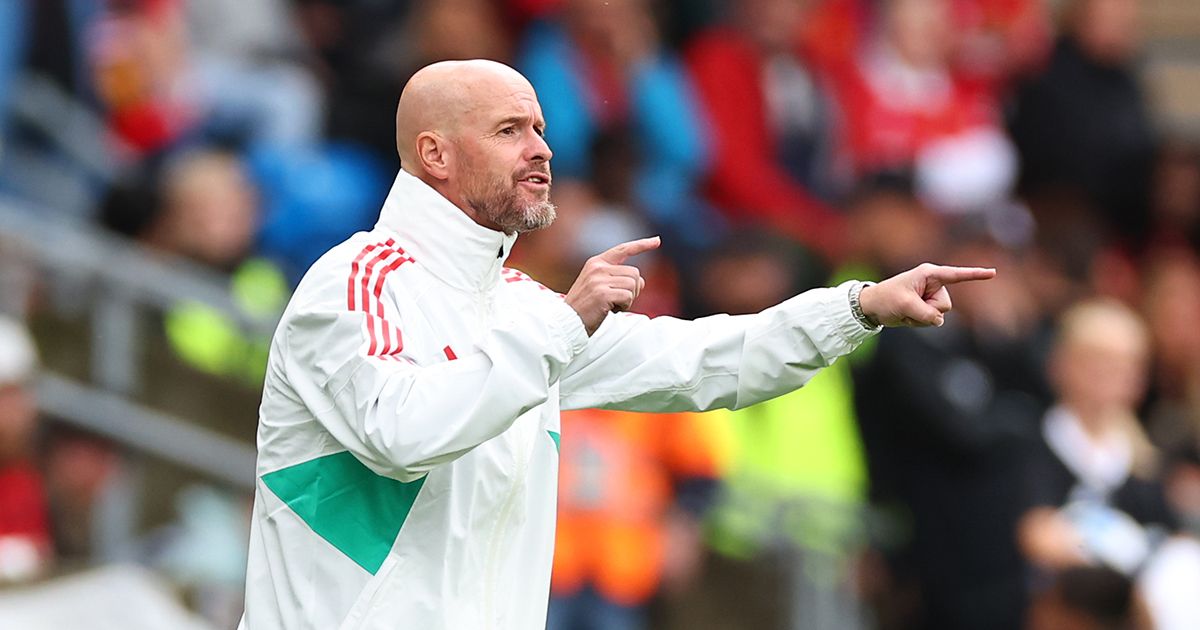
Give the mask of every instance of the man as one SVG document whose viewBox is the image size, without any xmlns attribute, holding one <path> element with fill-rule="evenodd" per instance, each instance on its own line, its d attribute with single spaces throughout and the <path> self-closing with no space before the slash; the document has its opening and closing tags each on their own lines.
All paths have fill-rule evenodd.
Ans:
<svg viewBox="0 0 1200 630">
<path fill-rule="evenodd" d="M 551 151 L 543 139 L 544 123 L 535 93 L 520 73 L 493 61 L 439 62 L 416 72 L 402 93 L 397 114 L 397 140 L 402 166 L 374 231 L 356 234 L 321 258 L 301 281 L 273 340 L 260 418 L 258 478 L 243 629 L 531 629 L 544 627 L 553 543 L 560 408 L 598 407 L 659 412 L 745 406 L 793 390 L 884 325 L 938 325 L 951 305 L 944 284 L 991 277 L 995 271 L 925 265 L 867 289 L 858 283 L 811 291 L 757 315 L 685 321 L 625 314 L 645 284 L 626 258 L 659 246 L 657 237 L 624 243 L 590 259 L 565 297 L 544 289 L 525 275 L 502 267 L 518 233 L 550 225 L 556 211 L 549 200 Z"/>
</svg>

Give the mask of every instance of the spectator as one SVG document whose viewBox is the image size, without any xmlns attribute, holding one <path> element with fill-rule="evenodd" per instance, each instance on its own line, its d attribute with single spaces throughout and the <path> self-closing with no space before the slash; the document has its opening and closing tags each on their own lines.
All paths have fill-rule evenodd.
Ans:
<svg viewBox="0 0 1200 630">
<path fill-rule="evenodd" d="M 710 414 L 728 431 L 729 464 L 709 523 L 710 543 L 717 555 L 711 556 L 701 591 L 681 603 L 679 627 L 782 627 L 788 618 L 797 626 L 802 618 L 812 620 L 814 627 L 853 627 L 854 613 L 849 594 L 851 568 L 866 534 L 860 523 L 867 480 L 862 446 L 856 431 L 849 363 L 839 361 L 798 391 L 738 411 L 715 411 Z M 800 285 L 823 280 L 819 275 L 803 276 L 813 265 L 802 258 L 794 243 L 752 232 L 733 235 L 711 251 L 702 266 L 700 293 L 701 314 L 755 312 L 795 293 Z"/>
<path fill-rule="evenodd" d="M 953 66 L 954 34 L 950 0 L 886 0 L 881 6 L 875 37 L 867 41 L 852 64 L 838 66 L 832 71 L 845 121 L 844 130 L 855 173 L 861 176 L 880 171 L 910 171 L 916 174 L 917 190 L 925 202 L 937 211 L 956 213 L 987 210 L 1006 201 L 1016 176 L 1016 152 L 1001 130 L 998 106 L 990 89 L 963 79 Z"/>
<path fill-rule="evenodd" d="M 89 24 L 86 32 L 88 69 L 98 97 L 106 112 L 114 134 L 139 155 L 152 155 L 170 149 L 192 136 L 206 134 L 248 143 L 258 141 L 300 146 L 314 142 L 320 129 L 321 95 L 313 78 L 305 70 L 274 57 L 256 61 L 217 49 L 202 50 L 192 39 L 183 0 L 110 0 Z M 255 3 L 260 10 L 270 12 L 271 6 Z M 227 7 L 213 4 L 208 13 Z"/>
<path fill-rule="evenodd" d="M 1040 0 L 952 0 L 951 9 L 954 28 L 953 40 L 953 65 L 964 80 L 984 86 L 998 93 L 1009 87 L 1012 81 L 1040 68 L 1048 56 L 1053 34 L 1053 26 L 1046 3 Z M 801 27 L 801 39 L 822 66 L 842 63 L 858 54 L 871 31 L 872 11 L 880 4 L 871 0 L 821 0 L 813 5 L 811 15 Z"/>
<path fill-rule="evenodd" d="M 1147 261 L 1143 311 L 1147 319 L 1154 352 L 1154 376 L 1147 421 L 1151 438 L 1169 457 L 1184 456 L 1191 452 L 1200 453 L 1200 333 L 1193 324 L 1200 316 L 1200 261 L 1190 250 L 1164 250 Z"/>
<path fill-rule="evenodd" d="M 667 414 L 654 417 L 619 411 L 583 410 L 562 413 L 562 426 L 558 520 L 547 630 L 633 630 L 648 627 L 647 604 L 663 590 L 679 591 L 697 576 L 702 551 L 700 522 L 714 494 L 718 472 L 716 437 L 710 417 L 693 414 Z"/>
<path fill-rule="evenodd" d="M 0 583 L 29 580 L 44 573 L 52 560 L 52 539 L 43 476 L 34 463 L 34 435 L 37 428 L 37 414 L 31 382 L 36 369 L 37 357 L 34 343 L 22 323 L 0 315 Z"/>
<path fill-rule="evenodd" d="M 1041 0 L 955 0 L 953 4 L 956 36 L 955 66 L 967 80 L 980 82 L 998 94 L 1012 87 L 1013 82 L 1023 79 L 1043 66 L 1050 54 L 1054 34 L 1049 5 Z"/>
<path fill-rule="evenodd" d="M 163 205 L 140 236 L 143 242 L 158 249 L 185 257 L 230 274 L 230 289 L 233 300 L 247 312 L 266 317 L 281 312 L 289 293 L 287 282 L 279 268 L 265 259 L 253 257 L 252 245 L 259 218 L 257 194 L 240 161 L 232 155 L 213 151 L 199 151 L 178 157 L 163 174 L 159 196 Z M 191 366 L 204 372 L 258 383 L 264 375 L 269 338 L 252 338 L 244 336 L 239 325 L 223 314 L 199 303 L 180 303 L 167 312 L 165 322 L 167 337 L 178 356 Z"/>
<path fill-rule="evenodd" d="M 306 39 L 317 55 L 319 72 L 329 96 L 327 129 L 330 140 L 349 142 L 366 149 L 393 172 L 398 164 L 395 146 L 395 101 L 409 76 L 418 68 L 438 60 L 480 58 L 509 61 L 510 41 L 495 3 L 488 0 L 417 0 L 410 2 L 379 2 L 372 0 L 301 0 L 297 4 L 297 15 Z"/>
<path fill-rule="evenodd" d="M 1144 393 L 1148 373 L 1149 339 L 1145 326 L 1135 313 L 1115 302 L 1097 301 L 1081 303 L 1064 313 L 1048 370 L 1058 397 L 1058 405 L 1046 414 L 1037 446 L 1025 468 L 1031 509 L 1021 518 L 1020 539 L 1025 556 L 1037 567 L 1052 570 L 1083 564 L 1104 564 L 1130 575 L 1149 557 L 1151 540 L 1146 527 L 1173 531 L 1176 519 L 1167 506 L 1158 474 L 1158 455 L 1142 432 L 1135 410 Z"/>
<path fill-rule="evenodd" d="M 647 0 L 568 0 L 555 20 L 534 23 L 527 32 L 516 63 L 538 91 L 547 123 L 546 137 L 554 152 L 554 175 L 586 179 L 597 175 L 595 145 L 615 136 L 625 136 L 636 164 L 631 183 L 633 203 L 648 219 L 679 243 L 697 247 L 711 243 L 715 227 L 707 209 L 696 199 L 697 182 L 707 165 L 709 153 L 701 119 L 693 100 L 692 88 L 680 64 L 664 50 Z"/>
<path fill-rule="evenodd" d="M 687 50 L 688 66 L 706 113 L 712 124 L 714 161 L 709 172 L 708 191 L 710 198 L 734 223 L 774 230 L 801 241 L 829 257 L 839 252 L 844 231 L 840 216 L 830 207 L 847 183 L 836 141 L 836 116 L 830 96 L 797 44 L 796 33 L 805 16 L 805 4 L 799 0 L 748 0 L 734 4 L 732 21 L 698 35 Z"/>
<path fill-rule="evenodd" d="M 1178 518 L 1167 501 L 1160 456 L 1144 435 L 1135 413 L 1145 388 L 1149 364 L 1150 338 L 1143 322 L 1129 308 L 1112 301 L 1096 300 L 1079 304 L 1065 313 L 1049 366 L 1060 403 L 1046 414 L 1041 437 L 1025 469 L 1031 508 L 1022 518 L 1019 541 L 1025 554 L 1044 578 L 1074 566 L 1107 567 L 1133 579 L 1144 593 L 1152 615 L 1161 628 L 1190 628 L 1200 621 L 1200 608 L 1192 592 L 1178 586 L 1200 577 L 1200 543 L 1174 536 L 1179 530 Z"/>
<path fill-rule="evenodd" d="M 63 566 L 85 566 L 95 563 L 131 559 L 132 541 L 122 527 L 126 515 L 112 510 L 114 503 L 119 506 L 120 494 L 129 490 L 129 469 L 121 451 L 111 442 L 88 432 L 61 425 L 53 425 L 49 430 L 43 449 L 45 480 L 50 507 L 56 553 Z"/>
<path fill-rule="evenodd" d="M 1023 447 L 1034 428 L 1039 410 L 1040 372 L 1034 334 L 1039 317 L 1021 277 L 1006 272 L 983 291 L 965 290 L 955 294 L 955 314 L 935 336 L 922 331 L 896 331 L 880 338 L 871 360 L 855 370 L 855 400 L 870 473 L 872 499 L 898 531 L 910 533 L 883 546 L 891 583 L 881 591 L 897 600 L 881 603 L 897 617 L 895 627 L 939 629 L 1007 629 L 1020 627 L 1025 606 L 1025 567 L 1015 543 L 1016 524 L 1024 502 L 1018 485 L 1013 483 L 1024 462 Z M 984 237 L 964 237 L 946 257 L 952 260 L 973 260 L 1011 270 L 1017 264 L 1013 256 Z"/>
<path fill-rule="evenodd" d="M 1189 247 L 1200 252 L 1200 145 L 1174 143 L 1166 146 L 1160 151 L 1155 170 L 1151 203 L 1150 232 L 1147 250 L 1155 250 L 1167 247 Z"/>
<path fill-rule="evenodd" d="M 1112 239 L 1135 246 L 1145 237 L 1155 141 L 1150 115 L 1133 64 L 1139 45 L 1138 4 L 1135 0 L 1072 0 L 1067 4 L 1063 31 L 1046 71 L 1020 90 L 1010 125 L 1022 159 L 1022 188 L 1032 197 L 1065 192 L 1081 195 L 1086 202 L 1095 206 Z"/>
<path fill-rule="evenodd" d="M 1192 251 L 1168 250 L 1152 257 L 1148 264 L 1143 305 L 1154 349 L 1154 375 L 1146 417 L 1149 436 L 1164 455 L 1163 479 L 1168 502 L 1181 521 L 1182 529 L 1193 536 L 1200 536 L 1200 335 L 1190 323 L 1200 317 L 1200 263 Z"/>
</svg>

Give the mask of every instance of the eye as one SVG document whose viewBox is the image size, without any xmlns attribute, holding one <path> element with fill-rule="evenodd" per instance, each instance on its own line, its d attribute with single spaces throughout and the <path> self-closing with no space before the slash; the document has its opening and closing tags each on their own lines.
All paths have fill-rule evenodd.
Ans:
<svg viewBox="0 0 1200 630">
<path fill-rule="evenodd" d="M 546 128 L 538 126 L 540 127 L 535 127 L 534 129 L 538 136 L 543 137 L 544 137 L 545 133 L 545 129 Z"/>
<path fill-rule="evenodd" d="M 511 125 L 505 127 L 500 130 L 500 135 L 509 136 L 516 135 L 517 131 L 516 127 Z"/>
</svg>

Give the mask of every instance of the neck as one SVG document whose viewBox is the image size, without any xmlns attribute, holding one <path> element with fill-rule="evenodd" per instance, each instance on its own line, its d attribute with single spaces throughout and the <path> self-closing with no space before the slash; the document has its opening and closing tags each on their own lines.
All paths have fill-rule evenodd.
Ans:
<svg viewBox="0 0 1200 630">
<path fill-rule="evenodd" d="M 1062 406 L 1075 416 L 1089 437 L 1099 439 L 1108 433 L 1112 411 L 1099 406 L 1087 404 L 1080 401 L 1063 400 Z"/>
</svg>

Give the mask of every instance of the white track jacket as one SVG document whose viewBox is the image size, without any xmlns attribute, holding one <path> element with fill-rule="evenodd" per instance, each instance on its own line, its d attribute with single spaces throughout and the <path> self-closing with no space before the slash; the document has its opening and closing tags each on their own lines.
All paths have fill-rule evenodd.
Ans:
<svg viewBox="0 0 1200 630">
<path fill-rule="evenodd" d="M 793 390 L 871 334 L 852 318 L 845 287 L 812 290 L 756 315 L 708 317 L 694 321 L 611 314 L 591 338 L 563 297 L 503 264 L 516 238 L 481 227 L 423 182 L 401 171 L 373 230 L 355 235 L 323 256 L 303 278 L 274 335 L 260 414 L 257 473 L 243 630 L 541 630 L 545 625 L 555 524 L 560 408 L 598 407 L 656 412 L 744 407 Z"/>
</svg>

